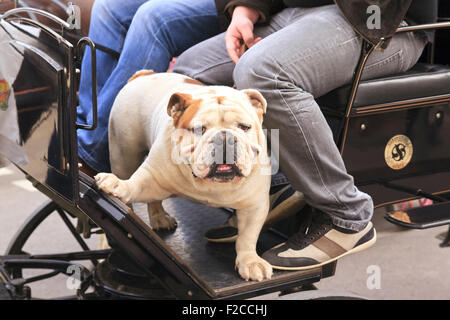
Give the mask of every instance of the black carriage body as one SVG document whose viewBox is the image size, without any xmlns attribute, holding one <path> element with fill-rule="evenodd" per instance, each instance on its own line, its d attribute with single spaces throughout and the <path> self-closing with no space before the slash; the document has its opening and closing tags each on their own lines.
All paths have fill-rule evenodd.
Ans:
<svg viewBox="0 0 450 320">
<path fill-rule="evenodd" d="M 412 188 L 425 190 L 429 193 L 439 195 L 450 191 L 450 140 L 448 139 L 450 131 L 450 103 L 448 99 L 438 99 L 422 104 L 418 102 L 411 103 L 411 107 L 404 107 L 400 110 L 394 111 L 385 106 L 366 114 L 358 115 L 357 110 L 350 122 L 346 142 L 343 146 L 343 157 L 347 166 L 353 169 L 349 172 L 354 176 L 356 183 L 361 189 L 369 193 L 377 206 L 398 202 L 403 199 L 411 198 L 411 195 L 382 186 L 386 182 L 393 183 Z M 403 159 L 412 153 L 412 158 L 404 168 L 395 169 L 388 165 L 392 162 L 393 167 Z M 396 143 L 389 143 L 395 136 L 406 137 L 412 142 L 408 145 L 400 141 Z"/>
<path fill-rule="evenodd" d="M 380 206 L 412 198 L 413 195 L 386 187 L 386 183 L 424 190 L 432 194 L 442 194 L 450 191 L 450 108 L 450 67 L 420 63 L 406 73 L 374 80 L 362 81 L 358 90 L 354 105 L 349 115 L 348 125 L 342 135 L 340 150 L 349 173 L 353 176 L 358 187 L 372 196 L 375 205 Z M 343 114 L 351 87 L 347 86 L 330 93 L 319 100 L 332 126 L 341 120 L 335 114 Z"/>
<path fill-rule="evenodd" d="M 17 78 L 11 83 L 16 100 L 21 142 L 29 160 L 28 164 L 19 167 L 22 171 L 50 189 L 58 196 L 74 204 L 78 201 L 78 177 L 75 122 L 76 111 L 75 106 L 75 85 L 74 48 L 68 41 L 51 29 L 33 25 L 31 21 L 27 24 L 0 20 L 1 32 L 9 38 L 8 44 L 3 43 L 4 56 L 9 57 L 14 56 L 14 60 L 9 58 L 8 63 L 18 64 L 12 68 L 18 70 Z"/>
</svg>

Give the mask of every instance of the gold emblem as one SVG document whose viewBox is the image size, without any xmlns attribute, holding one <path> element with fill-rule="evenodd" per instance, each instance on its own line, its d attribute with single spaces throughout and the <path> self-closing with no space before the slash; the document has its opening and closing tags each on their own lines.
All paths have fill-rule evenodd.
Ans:
<svg viewBox="0 0 450 320">
<path fill-rule="evenodd" d="M 0 109 L 2 110 L 6 110 L 8 105 L 8 100 L 10 92 L 10 88 L 8 83 L 6 80 L 2 79 L 0 79 Z"/>
<path fill-rule="evenodd" d="M 389 167 L 395 170 L 400 170 L 404 168 L 408 165 L 412 158 L 413 152 L 413 146 L 411 140 L 407 136 L 399 134 L 393 137 L 389 140 L 386 146 L 384 156 L 385 154 L 385 161 Z"/>
</svg>

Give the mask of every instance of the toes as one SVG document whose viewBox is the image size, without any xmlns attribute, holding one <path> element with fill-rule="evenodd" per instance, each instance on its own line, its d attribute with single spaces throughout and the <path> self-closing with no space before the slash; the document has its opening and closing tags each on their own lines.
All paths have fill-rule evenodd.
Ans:
<svg viewBox="0 0 450 320">
<path fill-rule="evenodd" d="M 266 265 L 262 267 L 262 269 L 264 273 L 265 278 L 270 279 L 271 279 L 271 278 L 273 274 L 273 269 L 271 265 L 269 263 L 265 262 Z"/>
<path fill-rule="evenodd" d="M 245 281 L 249 281 L 250 277 L 250 271 L 248 267 L 249 266 L 246 266 L 242 267 L 238 267 L 238 271 L 240 275 Z"/>
<path fill-rule="evenodd" d="M 250 274 L 250 278 L 259 282 L 261 282 L 264 278 L 262 269 L 262 265 L 259 263 L 252 263 L 249 268 Z"/>
<path fill-rule="evenodd" d="M 247 261 L 243 261 L 241 260 L 236 262 L 236 267 L 239 273 L 243 279 L 247 281 L 252 280 L 261 281 L 265 279 L 270 279 L 272 276 L 272 269 L 271 265 L 261 258 L 258 257 L 254 259 L 247 259 Z"/>
<path fill-rule="evenodd" d="M 106 192 L 110 192 L 116 188 L 117 188 L 119 180 L 114 176 L 110 174 L 102 173 L 100 173 L 95 176 L 95 180 L 98 187 Z"/>
<path fill-rule="evenodd" d="M 177 220 L 175 218 L 171 217 L 169 217 L 169 228 L 171 229 L 175 229 L 177 226 Z"/>
<path fill-rule="evenodd" d="M 168 215 L 160 217 L 151 220 L 151 224 L 153 229 L 156 230 L 166 230 L 171 231 L 177 228 L 177 220 L 174 218 Z"/>
<path fill-rule="evenodd" d="M 118 198 L 122 201 L 126 203 L 129 201 L 129 196 L 127 187 L 113 174 L 105 173 L 99 173 L 94 177 L 97 185 L 99 189 Z"/>
</svg>

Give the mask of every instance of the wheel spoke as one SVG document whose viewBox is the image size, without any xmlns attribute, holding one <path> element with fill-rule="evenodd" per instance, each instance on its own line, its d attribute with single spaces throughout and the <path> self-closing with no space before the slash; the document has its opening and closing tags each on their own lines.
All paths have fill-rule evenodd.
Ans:
<svg viewBox="0 0 450 320">
<path fill-rule="evenodd" d="M 90 249 L 86 243 L 82 238 L 77 232 L 75 228 L 63 210 L 59 208 L 56 209 L 56 210 L 76 240 L 84 251 L 90 251 Z M 95 267 L 97 264 L 97 260 L 93 259 L 89 259 L 93 264 Z"/>
</svg>

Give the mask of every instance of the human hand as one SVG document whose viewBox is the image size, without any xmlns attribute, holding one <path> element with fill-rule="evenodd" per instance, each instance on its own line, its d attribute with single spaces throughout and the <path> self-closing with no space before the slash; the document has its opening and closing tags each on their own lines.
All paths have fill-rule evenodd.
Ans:
<svg viewBox="0 0 450 320">
<path fill-rule="evenodd" d="M 237 63 L 240 57 L 242 56 L 246 49 L 251 47 L 261 40 L 261 36 L 256 38 L 253 32 L 255 24 L 259 17 L 259 12 L 255 9 L 243 6 L 237 6 L 234 10 L 232 20 L 227 30 L 225 38 L 226 48 L 229 55 L 233 62 Z"/>
</svg>

